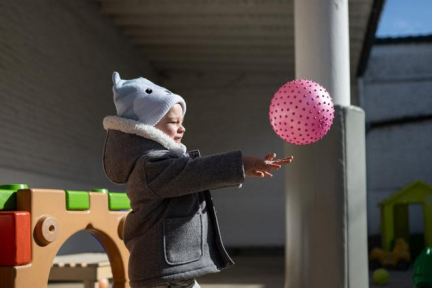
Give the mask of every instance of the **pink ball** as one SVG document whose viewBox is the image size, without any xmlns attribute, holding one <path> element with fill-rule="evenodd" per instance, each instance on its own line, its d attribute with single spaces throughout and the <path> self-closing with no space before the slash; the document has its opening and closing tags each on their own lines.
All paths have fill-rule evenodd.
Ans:
<svg viewBox="0 0 432 288">
<path fill-rule="evenodd" d="M 292 144 L 301 145 L 306 145 L 314 143 L 323 138 L 329 130 L 333 122 L 334 114 L 334 106 L 331 97 L 324 87 L 310 80 L 302 79 L 296 79 L 285 84 L 275 93 L 271 101 L 269 113 L 270 121 L 273 129 L 280 138 Z"/>
</svg>

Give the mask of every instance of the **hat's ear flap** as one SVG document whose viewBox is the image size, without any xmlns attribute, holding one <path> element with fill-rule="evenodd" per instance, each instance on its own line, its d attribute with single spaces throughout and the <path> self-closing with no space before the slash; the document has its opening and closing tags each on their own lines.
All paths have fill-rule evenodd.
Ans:
<svg viewBox="0 0 432 288">
<path fill-rule="evenodd" d="M 121 80 L 120 76 L 118 72 L 113 72 L 112 79 L 114 85 L 117 85 L 120 80 Z"/>
</svg>

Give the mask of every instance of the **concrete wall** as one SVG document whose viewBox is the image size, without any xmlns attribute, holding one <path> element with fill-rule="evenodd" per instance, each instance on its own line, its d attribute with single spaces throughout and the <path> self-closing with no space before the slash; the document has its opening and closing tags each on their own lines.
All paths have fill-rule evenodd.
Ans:
<svg viewBox="0 0 432 288">
<path fill-rule="evenodd" d="M 1 13 L 0 77 L 1 81 L 0 92 L 1 102 L 0 151 L 1 183 L 26 182 L 32 187 L 44 187 L 70 189 L 82 189 L 109 185 L 101 168 L 101 155 L 105 133 L 102 127 L 102 120 L 105 115 L 116 113 L 112 100 L 111 83 L 111 74 L 114 69 L 120 70 L 124 77 L 145 74 L 154 75 L 143 54 L 134 48 L 109 19 L 99 13 L 96 1 L 28 1 L 22 0 L 2 2 Z M 16 170 L 20 171 L 19 177 L 14 176 Z"/>
<path fill-rule="evenodd" d="M 280 74 L 215 73 L 211 74 L 183 74 L 169 74 L 162 83 L 165 87 L 182 95 L 187 101 L 188 109 L 185 119 L 186 133 L 183 141 L 189 150 L 200 149 L 202 155 L 223 152 L 233 150 L 242 150 L 244 155 L 264 157 L 268 152 L 276 152 L 279 158 L 283 156 L 283 141 L 273 132 L 268 119 L 268 108 L 274 92 L 289 79 Z M 247 178 L 241 189 L 230 189 L 213 191 L 212 195 L 217 206 L 218 216 L 224 241 L 227 246 L 255 246 L 284 246 L 285 232 L 283 171 L 276 171 L 273 178 L 258 179 Z"/>
<path fill-rule="evenodd" d="M 0 183 L 27 183 L 30 187 L 81 190 L 86 190 L 98 187 L 121 191 L 125 188 L 113 185 L 104 176 L 101 164 L 101 156 L 105 133 L 101 126 L 104 115 L 115 114 L 111 89 L 111 72 L 116 69 L 126 79 L 144 76 L 183 96 L 187 100 L 188 110 L 185 124 L 187 129 L 184 141 L 190 150 L 199 148 L 203 155 L 239 149 L 246 155 L 263 156 L 272 151 L 283 157 L 283 143 L 272 130 L 268 120 L 268 107 L 274 92 L 289 79 L 286 75 L 274 74 L 216 73 L 212 74 L 194 73 L 165 74 L 165 78 L 159 78 L 147 62 L 143 53 L 134 48 L 118 29 L 114 27 L 111 20 L 99 13 L 96 1 L 74 0 L 50 1 L 32 1 L 20 0 L 0 3 L 0 97 L 1 101 L 0 112 Z M 214 191 L 214 196 L 225 244 L 229 246 L 284 246 L 285 229 L 283 172 L 279 170 L 272 179 L 248 179 L 241 189 Z M 74 252 L 85 247 L 89 251 L 97 249 L 98 244 L 89 234 L 81 233 L 71 239 L 62 249 L 62 253 Z"/>
<path fill-rule="evenodd" d="M 116 113 L 112 100 L 111 83 L 111 73 L 116 68 L 125 78 L 139 75 L 145 75 L 152 79 L 155 75 L 152 68 L 147 63 L 143 53 L 134 48 L 109 19 L 98 11 L 97 1 L 55 0 L 38 1 L 20 0 L 18 1 L 3 1 L 0 5 L 0 174 L 0 183 L 25 183 L 34 188 L 53 188 L 77 190 L 86 190 L 98 187 L 105 187 L 117 191 L 125 188 L 112 185 L 106 178 L 102 170 L 101 157 L 105 134 L 102 125 L 102 120 L 105 115 Z"/>
<path fill-rule="evenodd" d="M 432 43 L 406 43 L 404 44 L 389 44 L 375 45 L 372 50 L 368 66 L 362 81 L 362 105 L 366 113 L 367 129 L 367 172 L 368 206 L 368 235 L 379 234 L 380 216 L 379 202 L 414 181 L 422 180 L 432 185 L 432 65 Z M 423 231 L 422 210 L 415 206 L 410 209 L 410 228 L 412 233 L 419 233 Z"/>
</svg>

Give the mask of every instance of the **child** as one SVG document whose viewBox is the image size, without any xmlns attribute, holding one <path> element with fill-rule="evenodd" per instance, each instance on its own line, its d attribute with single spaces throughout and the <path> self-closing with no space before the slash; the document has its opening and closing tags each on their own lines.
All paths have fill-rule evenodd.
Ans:
<svg viewBox="0 0 432 288">
<path fill-rule="evenodd" d="M 198 150 L 186 153 L 186 148 L 181 142 L 186 130 L 182 124 L 186 110 L 186 104 L 183 98 L 143 78 L 128 80 L 122 80 L 117 72 L 113 72 L 113 92 L 118 116 L 108 116 L 102 121 L 107 132 L 103 160 L 105 172 L 108 178 L 115 183 L 122 184 L 127 183 L 127 194 L 130 199 L 132 211 L 128 214 L 124 229 L 124 241 L 130 253 L 129 266 L 130 287 L 134 288 L 149 287 L 200 287 L 194 279 L 205 274 L 217 272 L 234 264 L 227 253 L 222 242 L 215 210 L 209 190 L 226 187 L 240 187 L 246 177 L 272 177 L 271 171 L 280 169 L 282 165 L 290 163 L 293 157 L 278 160 L 274 160 L 275 154 L 271 153 L 263 159 L 242 155 L 241 151 L 236 151 L 200 157 Z"/>
</svg>

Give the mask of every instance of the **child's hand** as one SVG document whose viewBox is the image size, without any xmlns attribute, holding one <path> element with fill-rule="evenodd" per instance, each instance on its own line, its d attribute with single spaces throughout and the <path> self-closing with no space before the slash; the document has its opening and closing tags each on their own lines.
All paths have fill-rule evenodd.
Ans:
<svg viewBox="0 0 432 288">
<path fill-rule="evenodd" d="M 274 177 L 269 171 L 275 171 L 280 169 L 284 165 L 291 163 L 293 159 L 293 155 L 286 158 L 274 160 L 276 153 L 270 153 L 263 159 L 251 156 L 244 156 L 243 161 L 245 173 L 247 177 Z"/>
</svg>

